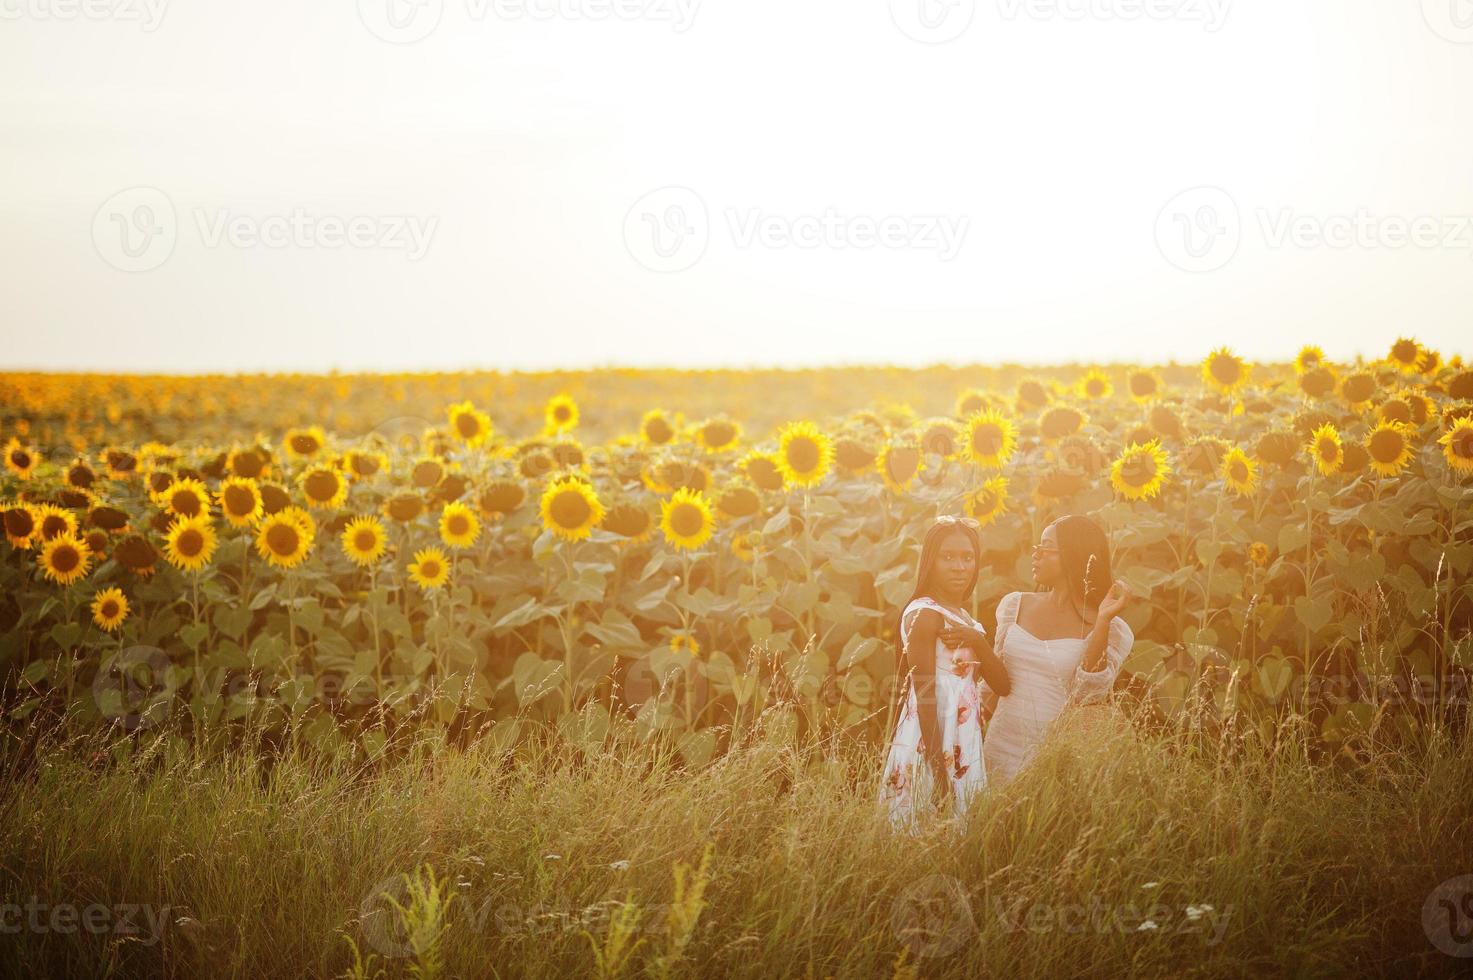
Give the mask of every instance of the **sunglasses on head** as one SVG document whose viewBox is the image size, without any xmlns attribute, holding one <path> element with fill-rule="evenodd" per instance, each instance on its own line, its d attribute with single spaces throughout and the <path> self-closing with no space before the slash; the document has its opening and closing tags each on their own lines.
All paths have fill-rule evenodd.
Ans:
<svg viewBox="0 0 1473 980">
<path fill-rule="evenodd" d="M 942 515 L 936 519 L 937 524 L 950 526 L 961 524 L 975 529 L 980 528 L 980 523 L 976 520 L 970 517 L 960 517 L 952 515 Z"/>
</svg>

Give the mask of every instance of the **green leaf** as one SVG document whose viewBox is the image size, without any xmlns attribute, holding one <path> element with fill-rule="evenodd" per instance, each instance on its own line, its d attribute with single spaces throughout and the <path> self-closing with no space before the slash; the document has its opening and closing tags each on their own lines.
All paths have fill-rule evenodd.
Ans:
<svg viewBox="0 0 1473 980">
<path fill-rule="evenodd" d="M 81 624 L 75 622 L 59 623 L 51 628 L 49 635 L 56 644 L 64 649 L 69 649 L 76 645 L 83 632 L 83 628 Z"/>
</svg>

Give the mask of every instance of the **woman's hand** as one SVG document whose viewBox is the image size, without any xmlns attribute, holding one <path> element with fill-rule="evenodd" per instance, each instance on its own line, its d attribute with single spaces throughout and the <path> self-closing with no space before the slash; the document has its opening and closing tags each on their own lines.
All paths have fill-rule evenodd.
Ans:
<svg viewBox="0 0 1473 980">
<path fill-rule="evenodd" d="M 1101 602 L 1098 608 L 1098 622 L 1107 622 L 1120 614 L 1133 596 L 1130 587 L 1121 579 L 1116 579 L 1107 594 Z"/>
<path fill-rule="evenodd" d="M 985 649 L 988 641 L 982 632 L 972 627 L 964 627 L 948 626 L 937 634 L 948 649 L 955 649 L 959 647 L 970 647 L 974 649 Z"/>
</svg>

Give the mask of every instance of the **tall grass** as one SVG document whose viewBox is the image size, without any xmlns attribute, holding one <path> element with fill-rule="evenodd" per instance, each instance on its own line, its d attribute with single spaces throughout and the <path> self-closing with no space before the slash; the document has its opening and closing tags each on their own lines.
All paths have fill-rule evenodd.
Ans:
<svg viewBox="0 0 1473 980">
<path fill-rule="evenodd" d="M 1020 779 L 991 793 L 960 826 L 938 816 L 918 837 L 892 831 L 874 805 L 879 751 L 865 744 L 796 745 L 775 728 L 763 728 L 700 771 L 683 769 L 677 754 L 617 729 L 595 754 L 545 737 L 505 750 L 487 739 L 462 752 L 425 740 L 368 769 L 291 752 L 275 759 L 243 747 L 213 754 L 178 740 L 122 741 L 41 733 L 9 736 L 0 759 L 0 899 L 20 909 L 6 918 L 0 966 L 8 975 L 323 976 L 615 976 L 1340 975 L 1448 974 L 1467 964 L 1436 949 L 1423 927 L 1423 905 L 1440 881 L 1473 871 L 1473 762 L 1467 736 L 1433 728 L 1393 751 L 1367 742 L 1358 755 L 1316 760 L 1307 731 L 1289 723 L 1268 744 L 1255 734 L 1207 739 L 1096 723 L 1066 730 Z"/>
</svg>

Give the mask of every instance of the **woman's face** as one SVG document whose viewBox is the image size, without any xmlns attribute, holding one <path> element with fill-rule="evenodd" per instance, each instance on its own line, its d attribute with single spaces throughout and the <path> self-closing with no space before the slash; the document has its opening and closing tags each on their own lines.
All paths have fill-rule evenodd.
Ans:
<svg viewBox="0 0 1473 980">
<path fill-rule="evenodd" d="M 975 572 L 977 556 L 970 537 L 962 531 L 952 531 L 943 537 L 938 555 L 932 571 L 935 586 L 943 588 L 953 596 L 961 599 Z"/>
<path fill-rule="evenodd" d="M 1064 581 L 1063 569 L 1059 553 L 1056 529 L 1051 525 L 1042 530 L 1038 544 L 1033 548 L 1031 565 L 1034 578 L 1043 588 L 1054 588 Z"/>
</svg>

